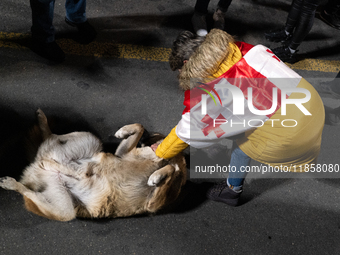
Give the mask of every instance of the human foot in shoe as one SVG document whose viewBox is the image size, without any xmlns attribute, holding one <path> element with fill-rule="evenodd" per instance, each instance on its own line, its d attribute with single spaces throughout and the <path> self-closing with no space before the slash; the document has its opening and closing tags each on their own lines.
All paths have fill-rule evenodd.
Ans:
<svg viewBox="0 0 340 255">
<path fill-rule="evenodd" d="M 288 47 L 286 46 L 283 46 L 276 48 L 271 51 L 281 60 L 281 61 L 293 64 L 294 63 L 298 61 L 296 54 L 298 52 L 296 51 L 291 52 L 293 51 Z"/>
<path fill-rule="evenodd" d="M 280 29 L 271 30 L 267 32 L 264 33 L 266 39 L 273 42 L 284 42 L 288 41 L 291 37 L 291 34 L 287 34 L 287 33 L 284 28 L 280 28 Z"/>
<path fill-rule="evenodd" d="M 55 41 L 51 42 L 48 43 L 33 39 L 32 41 L 31 50 L 35 53 L 44 58 L 57 63 L 63 62 L 65 59 L 65 54 L 59 46 Z"/>
<path fill-rule="evenodd" d="M 200 36 L 204 36 L 208 33 L 207 31 L 207 27 L 206 16 L 207 15 L 203 14 L 196 12 L 195 11 L 192 17 L 192 23 L 195 33 Z"/>
<path fill-rule="evenodd" d="M 65 17 L 65 22 L 69 25 L 78 29 L 78 35 L 76 39 L 79 43 L 84 44 L 88 44 L 92 42 L 96 37 L 97 33 L 93 26 L 87 21 L 86 21 L 82 23 L 76 23 L 72 22 L 66 18 Z"/>
<path fill-rule="evenodd" d="M 214 13 L 213 16 L 214 24 L 214 28 L 215 28 L 219 29 L 224 30 L 225 24 L 225 11 L 224 13 L 221 9 L 217 9 Z"/>
<path fill-rule="evenodd" d="M 226 181 L 222 181 L 222 182 L 216 184 L 208 190 L 207 194 L 207 198 L 208 198 L 214 201 L 221 202 L 222 202 L 231 206 L 237 206 L 239 203 L 240 196 L 242 192 L 242 189 L 238 191 L 233 190 L 228 186 Z"/>
</svg>

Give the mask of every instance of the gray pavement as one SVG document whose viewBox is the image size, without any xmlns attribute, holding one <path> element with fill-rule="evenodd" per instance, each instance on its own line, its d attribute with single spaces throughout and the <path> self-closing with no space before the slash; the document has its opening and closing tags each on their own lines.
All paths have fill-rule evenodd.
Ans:
<svg viewBox="0 0 340 255">
<path fill-rule="evenodd" d="M 241 207 L 236 208 L 206 200 L 204 196 L 207 184 L 189 180 L 176 207 L 156 215 L 116 219 L 88 220 L 78 219 L 65 223 L 51 221 L 29 213 L 23 207 L 22 197 L 14 192 L 0 190 L 0 254 L 262 254 L 340 254 L 340 179 L 297 178 L 291 179 L 247 179 Z M 149 130 L 167 134 L 181 117 L 183 96 L 178 87 L 175 73 L 170 70 L 167 62 L 149 61 L 133 59 L 68 54 L 65 62 L 58 65 L 51 64 L 24 47 L 15 48 L 12 43 L 27 46 L 27 37 L 1 38 L 0 57 L 0 176 L 19 177 L 26 164 L 22 142 L 27 131 L 35 121 L 35 110 L 40 107 L 52 119 L 55 133 L 84 130 L 92 131 L 104 141 L 106 150 L 112 150 L 119 141 L 112 136 L 120 126 L 137 122 L 141 123 Z M 88 1 L 87 16 L 98 31 L 97 41 L 104 44 L 108 42 L 169 48 L 180 31 L 191 28 L 190 21 L 194 1 L 183 0 L 169 1 L 158 0 L 142 1 L 121 0 L 107 1 Z M 291 1 L 234 0 L 228 12 L 226 30 L 239 40 L 274 47 L 280 45 L 265 41 L 263 35 L 264 31 L 284 24 Z M 340 31 L 330 27 L 316 18 L 314 27 L 300 48 L 302 56 L 315 60 L 321 60 L 328 65 L 339 66 L 340 54 Z M 2 0 L 0 4 L 0 32 L 24 34 L 30 32 L 31 14 L 28 1 L 12 0 Z M 328 164 L 339 164 L 339 127 L 325 124 L 322 147 L 318 162 Z M 337 73 L 308 68 L 295 70 L 317 87 L 319 82 L 333 79 Z M 72 30 L 64 22 L 63 1 L 56 1 L 55 22 L 58 39 L 67 36 Z M 339 106 L 340 102 L 328 95 L 321 94 L 327 110 Z M 216 3 L 212 1 L 211 10 Z M 326 68 L 321 70 L 335 70 Z"/>
</svg>

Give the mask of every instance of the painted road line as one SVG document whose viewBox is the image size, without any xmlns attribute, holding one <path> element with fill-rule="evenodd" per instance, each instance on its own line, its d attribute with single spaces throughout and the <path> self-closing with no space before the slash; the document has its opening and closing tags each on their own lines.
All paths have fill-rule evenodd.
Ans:
<svg viewBox="0 0 340 255">
<path fill-rule="evenodd" d="M 127 44 L 119 44 L 111 42 L 93 42 L 87 45 L 80 45 L 76 43 L 70 39 L 61 39 L 57 41 L 59 45 L 64 51 L 67 54 L 79 55 L 84 56 L 109 57 L 117 58 L 134 59 L 167 62 L 171 51 L 171 48 L 154 47 L 137 45 Z"/>
<path fill-rule="evenodd" d="M 93 42 L 87 45 L 81 45 L 70 39 L 60 39 L 56 41 L 64 51 L 67 54 L 83 56 L 110 57 L 115 58 L 136 59 L 154 61 L 167 62 L 171 50 L 170 48 L 145 46 L 128 44 L 120 44 L 112 42 Z M 294 64 L 287 64 L 290 68 L 297 70 L 317 71 L 324 72 L 340 72 L 340 61 L 330 60 L 306 59 Z M 31 36 L 29 34 L 13 33 L 0 32 L 0 47 L 6 47 L 16 49 L 22 49 L 26 51 L 27 47 L 20 45 L 15 41 L 26 40 Z"/>
<path fill-rule="evenodd" d="M 339 72 L 340 70 L 340 61 L 332 60 L 328 60 L 310 59 L 304 59 L 294 64 L 290 64 L 286 63 L 287 65 L 293 69 L 300 70 L 314 71 L 327 72 Z"/>
<path fill-rule="evenodd" d="M 19 44 L 12 41 L 17 41 L 25 39 L 26 39 L 30 36 L 28 34 L 14 33 L 10 33 L 0 32 L 0 47 L 5 47 L 17 49 L 28 49 L 25 47 Z"/>
</svg>

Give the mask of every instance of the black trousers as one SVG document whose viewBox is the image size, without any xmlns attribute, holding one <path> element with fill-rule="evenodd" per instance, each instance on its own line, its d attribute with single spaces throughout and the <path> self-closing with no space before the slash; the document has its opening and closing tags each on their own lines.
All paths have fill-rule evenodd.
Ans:
<svg viewBox="0 0 340 255">
<path fill-rule="evenodd" d="M 292 34 L 292 37 L 289 45 L 288 46 L 292 49 L 296 50 L 310 31 L 313 25 L 314 21 L 315 13 L 317 8 L 322 1 L 323 0 L 293 0 L 290 11 L 288 15 L 287 20 L 285 27 L 286 31 Z"/>
<path fill-rule="evenodd" d="M 210 0 L 197 0 L 196 3 L 195 7 L 195 11 L 200 13 L 203 14 L 207 14 L 208 12 L 208 6 L 210 2 Z M 228 8 L 232 1 L 233 0 L 220 0 L 218 3 L 218 7 L 224 12 L 226 12 Z"/>
</svg>

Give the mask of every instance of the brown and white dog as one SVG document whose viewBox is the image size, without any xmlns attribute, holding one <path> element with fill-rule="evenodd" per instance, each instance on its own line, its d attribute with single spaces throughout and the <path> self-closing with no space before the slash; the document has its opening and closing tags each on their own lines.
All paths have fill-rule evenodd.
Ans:
<svg viewBox="0 0 340 255">
<path fill-rule="evenodd" d="M 62 221 L 68 221 L 78 217 L 94 218 L 109 217 L 124 217 L 144 213 L 154 213 L 177 198 L 186 180 L 186 167 L 184 157 L 179 155 L 168 161 L 158 158 L 150 147 L 135 148 L 143 133 L 144 129 L 141 124 L 135 124 L 124 126 L 116 132 L 115 137 L 123 139 L 114 154 L 102 152 L 102 142 L 92 134 L 87 132 L 75 132 L 64 135 L 52 134 L 45 115 L 39 108 L 37 114 L 39 127 L 44 141 L 39 147 L 34 161 L 25 169 L 19 183 L 11 177 L 0 178 L 0 187 L 18 192 L 23 195 L 26 207 L 29 211 L 50 219 Z"/>
</svg>

